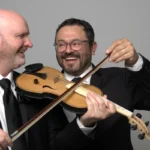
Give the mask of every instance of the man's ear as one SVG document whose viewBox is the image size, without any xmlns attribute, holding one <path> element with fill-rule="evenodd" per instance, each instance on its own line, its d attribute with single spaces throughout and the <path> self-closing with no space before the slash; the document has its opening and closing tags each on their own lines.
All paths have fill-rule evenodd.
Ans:
<svg viewBox="0 0 150 150">
<path fill-rule="evenodd" d="M 91 50 L 92 50 L 92 55 L 96 55 L 95 54 L 97 47 L 97 43 L 95 42 L 93 42 Z"/>
</svg>

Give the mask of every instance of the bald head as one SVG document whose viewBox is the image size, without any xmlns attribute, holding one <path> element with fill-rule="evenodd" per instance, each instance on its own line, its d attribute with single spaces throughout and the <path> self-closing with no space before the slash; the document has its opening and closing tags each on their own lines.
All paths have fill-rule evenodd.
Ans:
<svg viewBox="0 0 150 150">
<path fill-rule="evenodd" d="M 1 35 L 4 30 L 5 33 L 5 29 L 7 30 L 12 28 L 12 30 L 14 26 L 15 28 L 19 25 L 20 27 L 22 24 L 26 24 L 27 25 L 26 21 L 23 16 L 18 13 L 15 12 L 11 10 L 0 9 L 0 31 Z"/>
<path fill-rule="evenodd" d="M 9 16 L 7 17 L 12 16 L 19 16 L 23 18 L 23 16 L 22 16 L 18 13 L 14 11 L 10 10 L 2 9 L 0 9 L 0 17 L 4 17 Z"/>
</svg>

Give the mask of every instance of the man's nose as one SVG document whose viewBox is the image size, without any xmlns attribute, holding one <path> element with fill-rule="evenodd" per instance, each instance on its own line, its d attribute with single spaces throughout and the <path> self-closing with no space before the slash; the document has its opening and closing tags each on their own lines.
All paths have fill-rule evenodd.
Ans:
<svg viewBox="0 0 150 150">
<path fill-rule="evenodd" d="M 69 53 L 73 51 L 73 49 L 72 49 L 70 44 L 67 44 L 66 47 L 66 52 Z"/>
<path fill-rule="evenodd" d="M 33 46 L 33 44 L 31 40 L 29 39 L 31 38 L 27 38 L 25 42 L 25 45 L 30 48 L 34 47 Z"/>
</svg>

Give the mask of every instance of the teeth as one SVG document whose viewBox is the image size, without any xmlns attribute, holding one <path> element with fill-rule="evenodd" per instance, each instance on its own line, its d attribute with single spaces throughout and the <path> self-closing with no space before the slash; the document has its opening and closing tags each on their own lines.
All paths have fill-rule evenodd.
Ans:
<svg viewBox="0 0 150 150">
<path fill-rule="evenodd" d="M 70 60 L 75 59 L 77 58 L 66 58 L 66 60 Z"/>
</svg>

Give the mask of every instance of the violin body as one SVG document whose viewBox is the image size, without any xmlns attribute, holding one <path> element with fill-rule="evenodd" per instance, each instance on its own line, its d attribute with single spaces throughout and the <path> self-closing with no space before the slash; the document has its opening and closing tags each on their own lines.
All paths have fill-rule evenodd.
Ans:
<svg viewBox="0 0 150 150">
<path fill-rule="evenodd" d="M 64 93 L 64 92 L 68 90 L 67 84 L 68 85 L 71 83 L 71 84 L 75 84 L 74 83 L 69 81 L 65 79 L 62 73 L 57 70 L 56 69 L 41 65 L 42 64 L 34 64 L 27 66 L 25 71 L 17 78 L 16 83 L 17 87 L 21 90 L 20 94 L 24 96 L 41 99 L 47 98 L 53 100 L 57 97 Z M 85 96 L 78 93 L 74 91 L 73 93 L 72 93 L 64 99 L 63 100 L 60 104 L 67 109 L 71 111 L 75 111 L 77 113 L 83 113 L 85 112 L 87 107 L 85 99 Z M 81 87 L 84 89 L 88 89 L 89 91 L 93 91 L 101 95 L 103 95 L 102 91 L 94 86 L 89 85 L 85 84 L 81 84 L 80 88 Z"/>
</svg>

